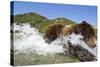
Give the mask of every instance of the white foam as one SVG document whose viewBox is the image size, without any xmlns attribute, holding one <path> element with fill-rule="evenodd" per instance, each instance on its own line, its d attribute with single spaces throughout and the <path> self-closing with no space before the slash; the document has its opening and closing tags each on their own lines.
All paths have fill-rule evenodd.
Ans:
<svg viewBox="0 0 100 67">
<path fill-rule="evenodd" d="M 44 41 L 43 36 L 37 31 L 39 30 L 35 30 L 37 29 L 31 27 L 30 24 L 24 23 L 26 24 L 17 25 L 15 22 L 14 25 L 14 49 L 20 52 L 22 52 L 22 51 L 27 53 L 27 50 L 29 52 L 33 52 L 34 51 L 41 54 L 52 53 L 50 54 L 59 53 L 63 52 L 63 45 L 60 44 L 62 43 L 60 39 L 57 39 L 50 44 L 48 44 Z M 19 33 L 15 33 L 16 30 L 21 31 Z"/>
</svg>

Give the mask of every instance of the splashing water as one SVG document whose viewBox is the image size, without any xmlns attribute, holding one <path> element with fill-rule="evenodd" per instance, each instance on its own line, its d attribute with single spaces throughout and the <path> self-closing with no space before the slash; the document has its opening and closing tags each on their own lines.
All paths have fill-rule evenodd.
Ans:
<svg viewBox="0 0 100 67">
<path fill-rule="evenodd" d="M 81 40 L 83 37 L 82 35 L 78 34 L 78 35 L 74 33 L 71 34 L 71 35 L 63 37 L 63 41 L 62 42 L 62 38 L 58 38 L 55 40 L 50 44 L 46 43 L 43 38 L 43 35 L 38 32 L 38 30 L 30 26 L 30 24 L 26 23 L 18 25 L 15 23 L 14 24 L 14 50 L 16 50 L 18 54 L 18 52 L 23 52 L 27 54 L 28 53 L 32 52 L 36 52 L 37 54 L 41 54 L 45 55 L 49 53 L 49 54 L 64 53 L 63 48 L 63 46 L 65 43 L 66 45 L 69 39 L 73 45 L 77 45 L 77 44 L 82 46 L 84 48 L 88 50 L 93 54 L 96 56 L 97 54 L 97 47 L 93 49 L 89 48 L 85 42 Z M 70 38 L 71 36 L 71 40 Z"/>
<path fill-rule="evenodd" d="M 42 34 L 39 33 L 37 29 L 31 27 L 30 24 L 27 23 L 18 25 L 15 23 L 14 24 L 14 50 L 17 50 L 19 52 L 25 52 L 26 53 L 31 52 L 35 52 L 39 54 L 44 54 L 49 53 L 53 54 L 58 53 L 63 53 L 63 41 L 62 43 L 61 39 L 57 39 L 50 44 L 47 44 L 44 40 Z"/>
<path fill-rule="evenodd" d="M 64 41 L 66 44 L 67 45 L 68 45 L 68 41 L 73 45 L 77 46 L 78 45 L 79 45 L 86 49 L 94 55 L 97 56 L 97 47 L 93 48 L 88 47 L 87 45 L 83 40 L 84 37 L 80 34 L 78 34 L 72 33 L 72 34 L 66 37 L 65 35 L 64 40 Z"/>
</svg>

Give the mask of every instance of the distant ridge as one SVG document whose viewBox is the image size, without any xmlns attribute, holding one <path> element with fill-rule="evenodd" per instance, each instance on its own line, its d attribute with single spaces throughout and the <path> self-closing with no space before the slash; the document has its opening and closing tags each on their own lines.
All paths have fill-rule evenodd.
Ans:
<svg viewBox="0 0 100 67">
<path fill-rule="evenodd" d="M 32 27 L 34 27 L 38 29 L 40 31 L 38 32 L 43 32 L 47 26 L 55 23 L 60 23 L 66 25 L 72 25 L 77 23 L 69 19 L 62 17 L 60 17 L 52 19 L 48 19 L 48 18 L 37 13 L 31 12 L 28 13 L 25 13 L 21 14 L 13 15 L 13 21 L 18 24 L 23 23 L 30 23 Z"/>
</svg>

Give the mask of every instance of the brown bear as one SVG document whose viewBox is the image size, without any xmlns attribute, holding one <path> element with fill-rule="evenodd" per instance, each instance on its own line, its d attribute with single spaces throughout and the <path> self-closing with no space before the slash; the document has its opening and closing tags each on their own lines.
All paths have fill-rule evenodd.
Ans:
<svg viewBox="0 0 100 67">
<path fill-rule="evenodd" d="M 96 47 L 96 42 L 95 44 L 96 38 L 94 28 L 88 23 L 85 21 L 81 21 L 83 22 L 75 25 L 67 26 L 68 25 L 65 26 L 61 24 L 57 23 L 59 24 L 54 24 L 48 27 L 44 33 L 44 37 L 43 35 L 44 40 L 48 43 L 50 43 L 56 39 L 57 38 L 63 35 L 64 35 L 64 36 L 68 34 L 69 35 L 74 32 L 76 34 L 82 34 L 82 36 L 84 36 L 83 42 L 84 41 L 85 41 L 89 47 L 93 48 Z"/>
</svg>

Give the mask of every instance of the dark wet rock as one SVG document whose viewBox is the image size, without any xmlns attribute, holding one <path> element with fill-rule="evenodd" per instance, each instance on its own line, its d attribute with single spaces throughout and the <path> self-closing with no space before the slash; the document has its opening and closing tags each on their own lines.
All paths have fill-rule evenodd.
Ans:
<svg viewBox="0 0 100 67">
<path fill-rule="evenodd" d="M 75 46 L 71 45 L 67 45 L 67 47 L 65 44 L 63 48 L 66 50 L 64 50 L 67 55 L 77 56 L 79 59 L 79 60 L 83 62 L 88 61 L 96 61 L 96 59 L 94 55 L 86 49 L 82 47 L 79 45 Z"/>
</svg>

